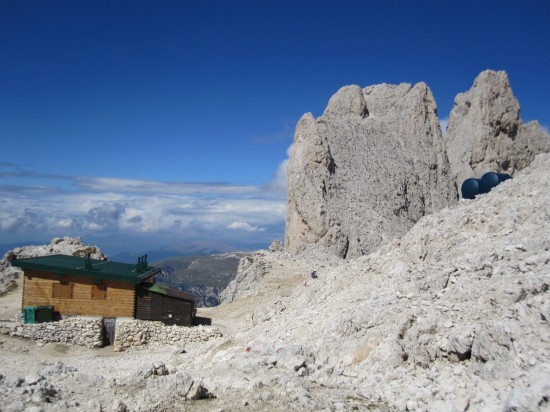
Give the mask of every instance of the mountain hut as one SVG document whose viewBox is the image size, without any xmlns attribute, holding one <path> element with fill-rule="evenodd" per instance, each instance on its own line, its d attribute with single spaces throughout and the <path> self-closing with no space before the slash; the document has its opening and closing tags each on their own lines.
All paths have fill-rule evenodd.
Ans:
<svg viewBox="0 0 550 412">
<path fill-rule="evenodd" d="M 148 266 L 146 256 L 139 258 L 136 265 L 117 262 L 97 260 L 75 256 L 59 255 L 47 256 L 12 260 L 10 265 L 20 268 L 24 271 L 22 306 L 25 315 L 31 309 L 51 308 L 49 317 L 41 321 L 45 321 L 74 316 L 99 316 L 105 318 L 114 318 L 127 317 L 148 320 L 157 320 L 172 325 L 193 326 L 195 310 L 195 296 L 155 285 L 155 277 L 161 274 L 160 268 Z"/>
</svg>

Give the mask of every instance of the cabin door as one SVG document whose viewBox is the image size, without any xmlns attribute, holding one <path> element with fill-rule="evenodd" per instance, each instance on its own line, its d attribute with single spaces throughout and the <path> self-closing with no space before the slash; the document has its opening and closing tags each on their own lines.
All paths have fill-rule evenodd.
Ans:
<svg viewBox="0 0 550 412">
<path fill-rule="evenodd" d="M 104 335 L 103 342 L 106 347 L 107 346 L 114 345 L 115 340 L 116 318 L 104 318 L 103 321 L 103 337 Z"/>
</svg>

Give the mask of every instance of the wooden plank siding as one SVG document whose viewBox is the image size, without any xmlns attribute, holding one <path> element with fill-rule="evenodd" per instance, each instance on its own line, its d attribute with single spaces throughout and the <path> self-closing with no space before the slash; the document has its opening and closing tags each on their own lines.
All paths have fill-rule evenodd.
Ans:
<svg viewBox="0 0 550 412">
<path fill-rule="evenodd" d="M 154 292 L 139 288 L 136 295 L 136 319 L 161 321 L 168 325 L 193 326 L 194 302 Z"/>
<path fill-rule="evenodd" d="M 23 306 L 54 306 L 54 311 L 64 316 L 72 315 L 89 316 L 99 316 L 111 318 L 116 317 L 134 317 L 135 303 L 135 290 L 132 283 L 102 279 L 100 285 L 94 284 L 92 280 L 81 276 L 65 275 L 59 277 L 54 273 L 27 269 L 24 276 L 23 295 Z M 55 298 L 53 293 L 55 284 L 72 284 L 72 298 Z M 104 287 L 105 293 L 101 293 Z"/>
<path fill-rule="evenodd" d="M 162 320 L 165 324 L 170 325 L 177 324 L 175 325 L 189 326 L 193 325 L 193 319 L 194 303 L 192 302 L 182 300 L 167 296 L 160 295 L 162 303 Z"/>
<path fill-rule="evenodd" d="M 151 305 L 151 309 L 152 319 L 155 320 L 163 320 L 163 303 L 165 296 L 157 293 L 151 293 L 152 297 Z"/>
<path fill-rule="evenodd" d="M 153 320 L 151 309 L 151 299 L 152 301 L 151 293 L 138 287 L 138 289 L 136 292 L 136 318 L 144 320 Z"/>
</svg>

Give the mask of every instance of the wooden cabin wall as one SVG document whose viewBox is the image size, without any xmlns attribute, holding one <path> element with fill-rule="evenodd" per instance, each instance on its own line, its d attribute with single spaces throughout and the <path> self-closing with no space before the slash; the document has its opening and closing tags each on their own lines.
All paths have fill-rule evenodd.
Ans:
<svg viewBox="0 0 550 412">
<path fill-rule="evenodd" d="M 134 317 L 135 290 L 131 283 L 111 280 L 101 280 L 100 284 L 106 287 L 105 299 L 92 299 L 92 294 L 102 297 L 102 293 L 93 293 L 94 285 L 93 281 L 84 277 L 68 275 L 63 275 L 61 279 L 53 273 L 33 270 L 25 270 L 23 289 L 23 307 L 30 306 L 53 306 L 55 312 L 59 312 L 63 316 L 71 315 L 112 317 Z M 72 298 L 53 298 L 54 285 L 72 284 Z"/>
<path fill-rule="evenodd" d="M 194 302 L 180 299 L 162 294 L 152 292 L 142 289 L 138 289 L 136 303 L 136 319 L 161 321 L 168 325 L 192 326 L 193 322 Z"/>
<path fill-rule="evenodd" d="M 149 320 L 153 320 L 151 303 L 152 301 L 152 293 L 139 287 L 136 291 L 136 319 Z"/>
<path fill-rule="evenodd" d="M 162 321 L 168 325 L 172 325 L 193 326 L 193 319 L 194 303 L 189 301 L 177 299 L 172 297 L 161 295 L 162 301 Z"/>
</svg>

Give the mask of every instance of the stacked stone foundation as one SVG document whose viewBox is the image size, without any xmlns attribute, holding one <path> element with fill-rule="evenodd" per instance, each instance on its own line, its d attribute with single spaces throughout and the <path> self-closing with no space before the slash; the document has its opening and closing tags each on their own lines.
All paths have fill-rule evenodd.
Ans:
<svg viewBox="0 0 550 412">
<path fill-rule="evenodd" d="M 159 321 L 149 321 L 130 319 L 117 319 L 115 331 L 115 340 L 113 346 L 114 351 L 121 351 L 146 345 L 178 345 L 204 342 L 223 335 L 218 328 L 207 326 L 188 327 L 178 326 L 168 326 Z M 64 319 L 59 321 L 33 324 L 24 324 L 17 322 L 3 322 L 0 326 L 0 333 L 46 343 L 61 343 L 92 348 L 104 347 L 104 338 L 103 317 L 79 317 Z"/>
<path fill-rule="evenodd" d="M 206 326 L 189 327 L 177 326 L 168 326 L 159 321 L 150 321 L 131 319 L 117 319 L 114 347 L 114 351 L 120 351 L 141 346 L 150 344 L 155 345 L 177 345 L 187 343 L 194 343 L 205 342 L 214 338 L 223 336 L 218 328 Z"/>
<path fill-rule="evenodd" d="M 101 317 L 79 317 L 65 319 L 55 322 L 38 323 L 36 324 L 6 323 L 2 326 L 1 331 L 12 336 L 17 336 L 29 339 L 48 343 L 52 342 L 69 344 L 91 348 L 103 347 L 103 323 Z"/>
</svg>

